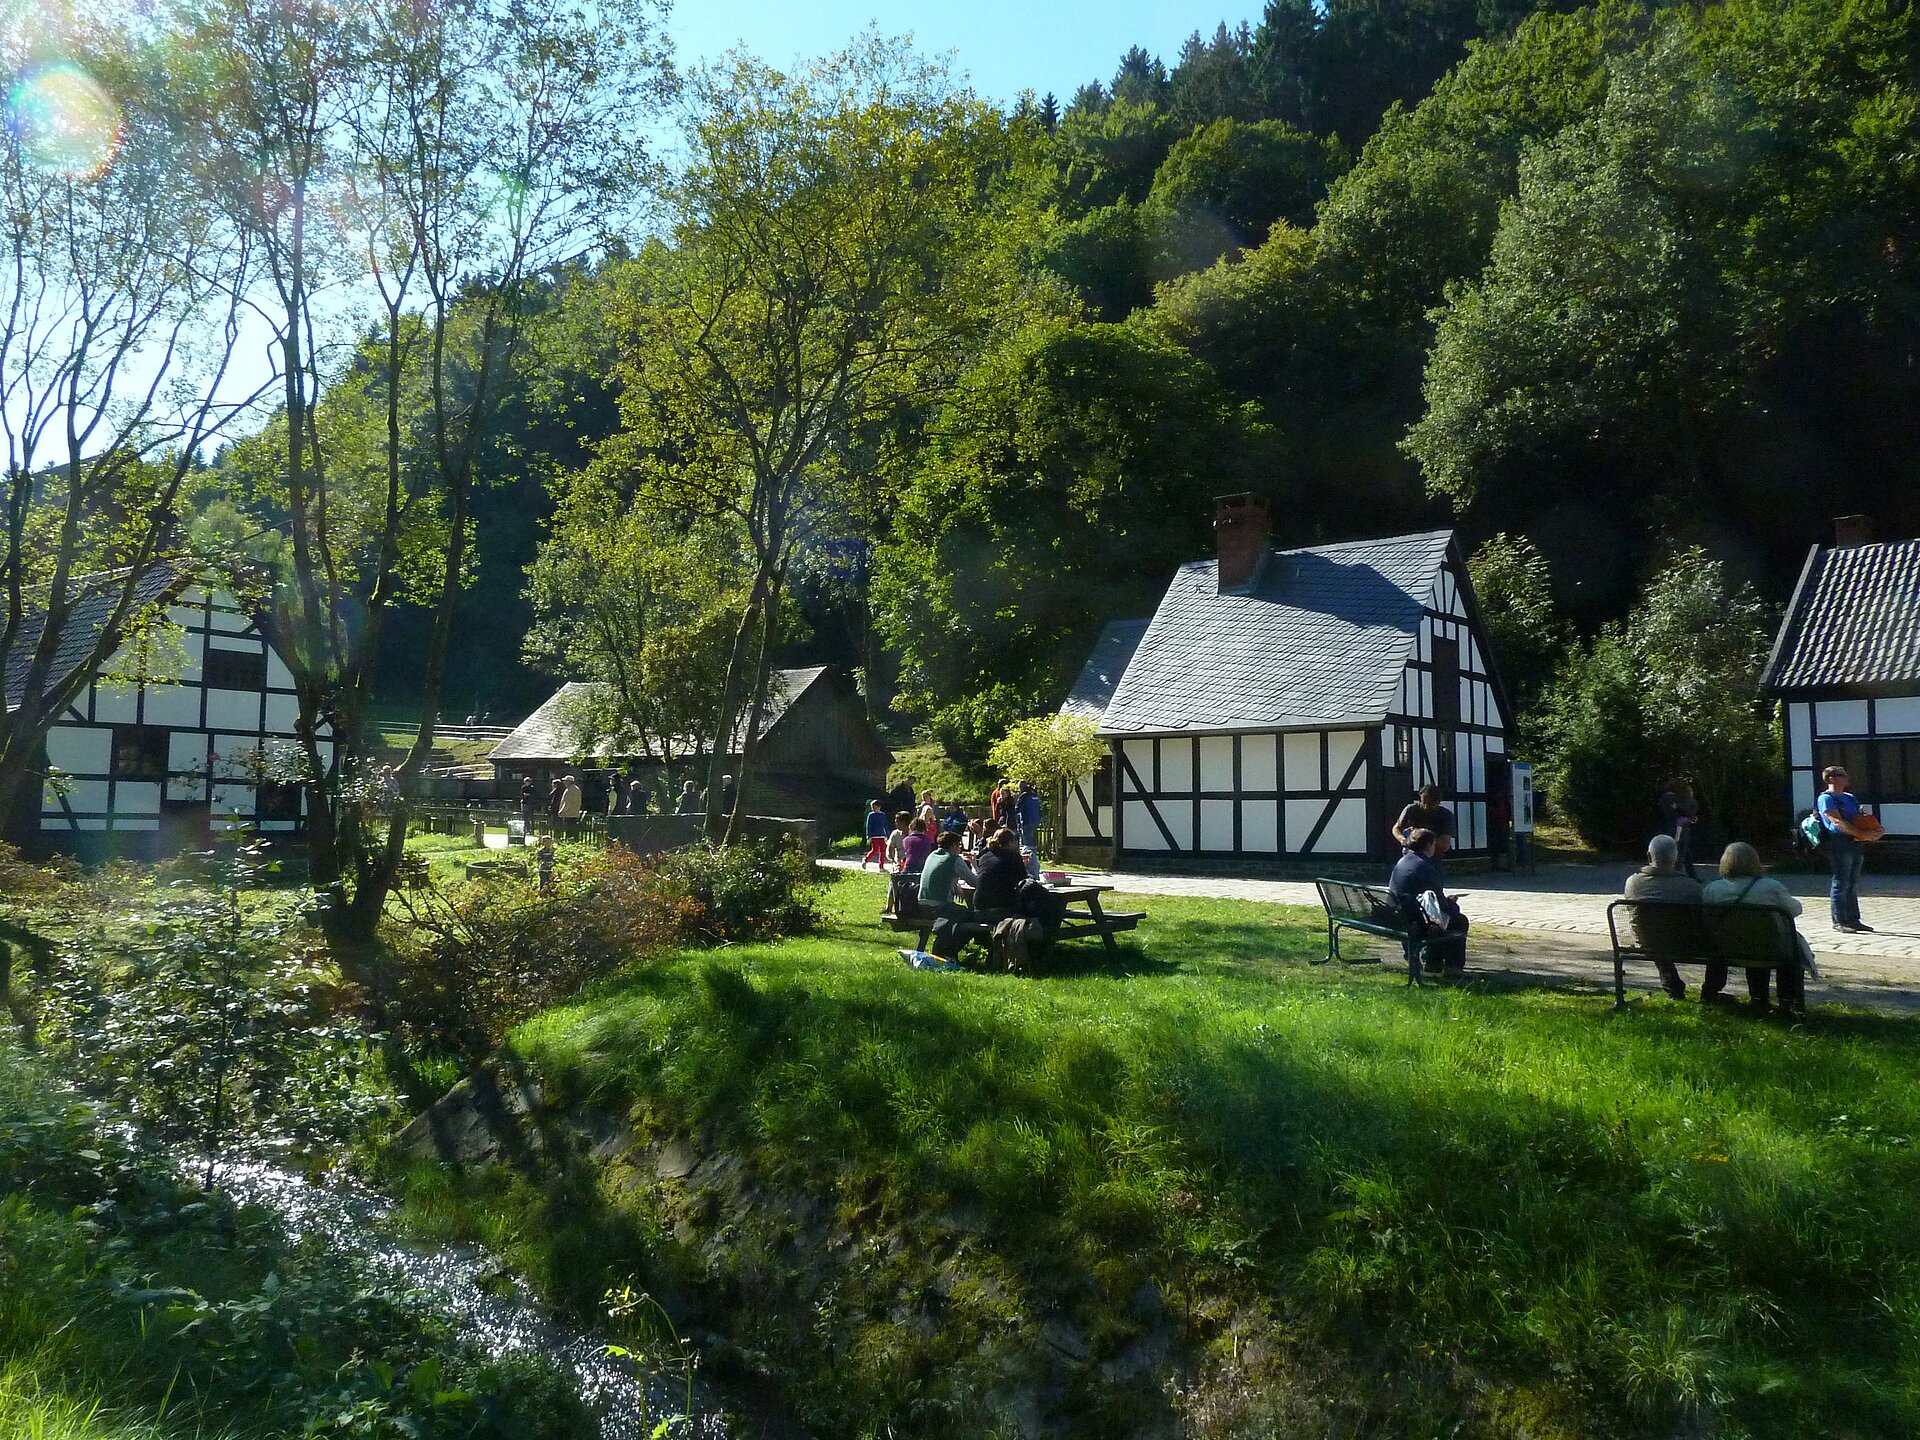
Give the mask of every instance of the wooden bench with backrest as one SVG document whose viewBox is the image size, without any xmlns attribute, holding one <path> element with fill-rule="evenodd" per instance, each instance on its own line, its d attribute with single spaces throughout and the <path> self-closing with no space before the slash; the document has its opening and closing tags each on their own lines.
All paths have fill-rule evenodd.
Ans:
<svg viewBox="0 0 1920 1440">
<path fill-rule="evenodd" d="M 1706 966 L 1720 963 L 1732 968 L 1779 970 L 1802 965 L 1801 950 L 1792 917 L 1780 910 L 1757 905 L 1735 905 L 1620 899 L 1608 905 L 1607 916 L 1615 974 L 1616 1009 L 1625 1006 L 1625 963 L 1629 960 Z"/>
<path fill-rule="evenodd" d="M 1353 962 L 1339 952 L 1339 931 L 1351 929 L 1400 943 L 1406 961 L 1409 985 L 1421 984 L 1421 950 L 1427 933 L 1418 912 L 1396 900 L 1385 887 L 1323 878 L 1314 881 L 1326 913 L 1328 932 L 1328 954 L 1314 964 L 1326 964 L 1337 959 L 1345 963 L 1374 963 L 1370 958 Z"/>
</svg>

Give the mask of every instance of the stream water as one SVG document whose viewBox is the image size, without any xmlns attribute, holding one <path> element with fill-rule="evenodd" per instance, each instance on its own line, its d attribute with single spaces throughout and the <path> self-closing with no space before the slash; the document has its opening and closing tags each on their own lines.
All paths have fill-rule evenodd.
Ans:
<svg viewBox="0 0 1920 1440">
<path fill-rule="evenodd" d="M 336 1182 L 317 1184 L 291 1172 L 261 1164 L 233 1162 L 218 1166 L 217 1186 L 237 1201 L 260 1206 L 278 1216 L 290 1239 L 312 1238 L 454 1319 L 467 1338 L 491 1355 L 540 1354 L 566 1368 L 599 1421 L 602 1440 L 649 1440 L 663 1416 L 687 1416 L 668 1433 L 722 1440 L 729 1435 L 712 1397 L 695 1384 L 690 1398 L 686 1372 L 648 1368 L 609 1352 L 610 1340 L 572 1329 L 529 1300 L 498 1292 L 501 1265 L 484 1251 L 469 1247 L 423 1248 L 395 1238 L 386 1222 L 392 1206 L 375 1192 Z"/>
</svg>

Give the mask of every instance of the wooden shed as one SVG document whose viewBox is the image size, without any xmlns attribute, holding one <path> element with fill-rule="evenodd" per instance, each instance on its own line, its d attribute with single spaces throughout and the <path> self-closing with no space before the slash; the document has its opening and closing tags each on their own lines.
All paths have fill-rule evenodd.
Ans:
<svg viewBox="0 0 1920 1440">
<path fill-rule="evenodd" d="M 811 819 L 855 829 L 869 799 L 882 795 L 892 755 L 871 723 L 850 677 L 827 666 L 777 670 L 770 676 L 768 705 L 763 713 L 756 769 L 746 800 L 752 813 Z M 589 686 L 575 681 L 563 687 L 494 748 L 491 758 L 505 794 L 517 794 L 521 778 L 531 776 L 542 799 L 555 775 L 588 771 L 696 773 L 704 783 L 705 763 L 692 743 L 676 748 L 671 758 L 614 740 L 585 755 L 565 722 L 570 698 Z M 727 762 L 738 764 L 738 741 Z"/>
</svg>

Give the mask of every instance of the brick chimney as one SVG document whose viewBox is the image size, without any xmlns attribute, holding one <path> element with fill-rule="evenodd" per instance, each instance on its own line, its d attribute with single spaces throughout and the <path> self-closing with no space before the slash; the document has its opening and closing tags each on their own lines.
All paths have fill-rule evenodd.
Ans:
<svg viewBox="0 0 1920 1440">
<path fill-rule="evenodd" d="M 1218 557 L 1218 591 L 1222 594 L 1246 592 L 1258 580 L 1263 562 L 1268 554 L 1271 529 L 1269 508 L 1266 499 L 1250 492 L 1216 497 L 1213 525 Z"/>
<path fill-rule="evenodd" d="M 1837 517 L 1834 521 L 1835 548 L 1848 548 L 1870 544 L 1873 540 L 1873 529 L 1871 517 L 1865 513 Z"/>
</svg>

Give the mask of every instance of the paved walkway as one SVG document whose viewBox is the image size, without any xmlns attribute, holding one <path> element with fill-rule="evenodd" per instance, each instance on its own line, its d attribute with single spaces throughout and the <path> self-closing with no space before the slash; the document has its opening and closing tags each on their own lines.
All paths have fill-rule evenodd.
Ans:
<svg viewBox="0 0 1920 1440">
<path fill-rule="evenodd" d="M 1474 965 L 1498 967 L 1519 981 L 1611 985 L 1606 919 L 1606 903 L 1620 895 L 1633 866 L 1623 863 L 1542 866 L 1536 875 L 1492 873 L 1459 876 L 1459 894 L 1475 928 Z M 1862 886 L 1862 913 L 1876 934 L 1840 935 L 1828 928 L 1825 875 L 1785 873 L 1779 877 L 1807 908 L 1800 925 L 1819 957 L 1823 981 L 1809 980 L 1809 999 L 1843 1000 L 1877 1008 L 1920 1013 L 1920 876 L 1875 876 L 1869 873 Z M 1084 876 L 1131 894 L 1223 898 L 1319 907 L 1312 881 L 1126 871 L 1089 873 Z M 1654 977 L 1628 971 L 1634 989 L 1656 989 Z M 824 860 L 824 865 L 857 870 L 856 860 Z M 1745 994 L 1737 975 L 1730 990 Z"/>
</svg>

